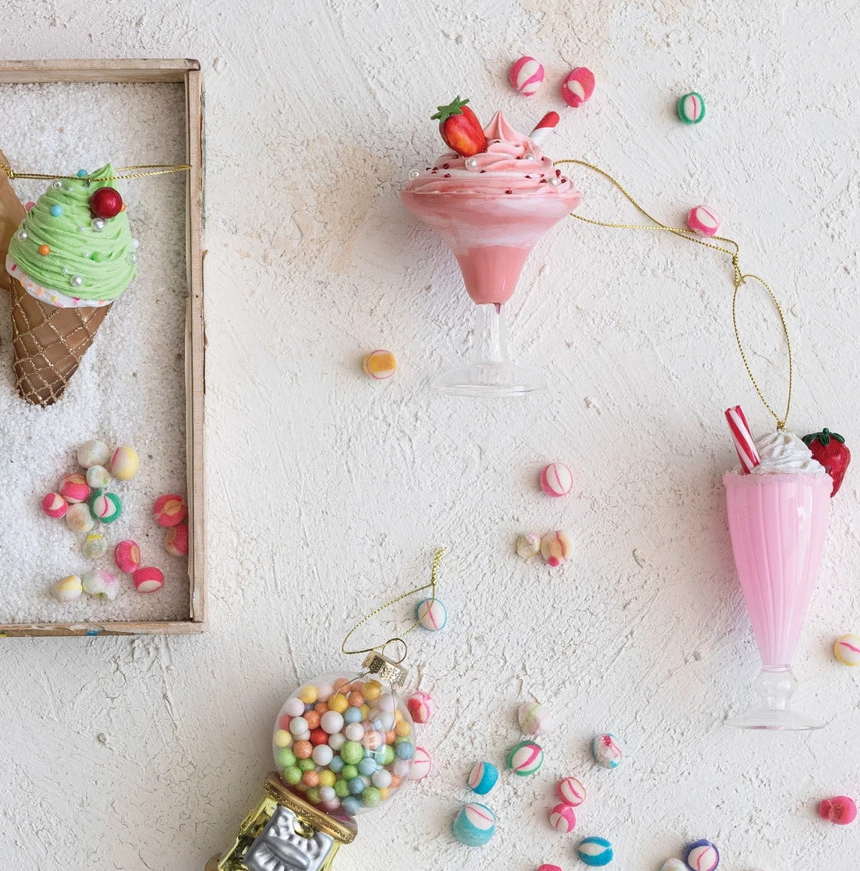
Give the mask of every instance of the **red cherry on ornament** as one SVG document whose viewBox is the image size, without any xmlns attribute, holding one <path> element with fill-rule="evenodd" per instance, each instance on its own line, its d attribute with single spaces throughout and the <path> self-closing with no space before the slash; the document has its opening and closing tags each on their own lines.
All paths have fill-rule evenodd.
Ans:
<svg viewBox="0 0 860 871">
<path fill-rule="evenodd" d="M 119 214 L 122 209 L 123 203 L 121 195 L 114 188 L 104 187 L 95 191 L 90 199 L 90 204 L 91 212 L 97 217 L 105 219 L 110 219 Z"/>
</svg>

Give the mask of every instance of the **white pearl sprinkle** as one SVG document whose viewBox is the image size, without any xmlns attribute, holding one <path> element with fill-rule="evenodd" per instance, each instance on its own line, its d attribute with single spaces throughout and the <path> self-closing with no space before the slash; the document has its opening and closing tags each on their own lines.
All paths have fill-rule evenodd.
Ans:
<svg viewBox="0 0 860 871">
<path fill-rule="evenodd" d="M 561 180 L 557 177 L 551 177 L 548 182 L 550 186 L 556 187 L 560 185 L 561 184 Z"/>
<path fill-rule="evenodd" d="M 524 159 L 526 160 L 533 161 L 536 159 L 534 154 L 530 152 L 524 155 Z"/>
<path fill-rule="evenodd" d="M 58 180 L 52 182 L 50 188 L 55 190 L 59 190 L 62 189 L 62 182 Z"/>
<path fill-rule="evenodd" d="M 76 275 L 71 278 L 70 282 L 73 287 L 79 287 L 83 285 L 84 281 L 83 277 L 79 275 Z"/>
<path fill-rule="evenodd" d="M 131 247 L 134 249 L 138 249 L 140 244 L 139 240 L 133 238 L 131 242 Z"/>
<path fill-rule="evenodd" d="M 91 223 L 92 229 L 97 232 L 103 231 L 106 225 L 105 220 L 100 218 L 94 218 Z"/>
<path fill-rule="evenodd" d="M 469 157 L 465 162 L 466 169 L 473 170 L 478 168 L 478 160 L 474 157 Z"/>
<path fill-rule="evenodd" d="M 26 241 L 28 237 L 27 230 L 22 229 L 17 232 L 17 237 L 19 241 Z"/>
<path fill-rule="evenodd" d="M 417 178 L 420 174 L 419 170 L 413 169 L 408 174 L 409 179 L 412 180 Z"/>
</svg>

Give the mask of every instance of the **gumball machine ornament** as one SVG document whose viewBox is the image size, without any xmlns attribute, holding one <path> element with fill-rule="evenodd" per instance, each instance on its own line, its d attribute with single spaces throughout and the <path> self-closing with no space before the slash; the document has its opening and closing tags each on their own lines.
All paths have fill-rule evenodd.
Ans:
<svg viewBox="0 0 860 871">
<path fill-rule="evenodd" d="M 408 777 L 415 752 L 414 724 L 407 708 L 394 689 L 404 682 L 407 672 L 398 664 L 373 650 L 364 661 L 362 674 L 339 673 L 322 677 L 301 686 L 284 704 L 278 716 L 272 737 L 276 769 L 266 776 L 263 799 L 242 823 L 234 844 L 225 854 L 211 858 L 205 871 L 329 871 L 340 847 L 352 842 L 358 833 L 355 816 L 389 803 L 401 790 Z"/>
</svg>

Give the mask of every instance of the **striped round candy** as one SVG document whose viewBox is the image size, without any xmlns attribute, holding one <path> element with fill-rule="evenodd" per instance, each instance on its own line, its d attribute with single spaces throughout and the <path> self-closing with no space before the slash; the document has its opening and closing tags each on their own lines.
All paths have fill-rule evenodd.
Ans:
<svg viewBox="0 0 860 871">
<path fill-rule="evenodd" d="M 53 492 L 46 495 L 43 499 L 41 504 L 43 512 L 48 516 L 52 518 L 61 518 L 65 516 L 68 510 L 68 504 L 64 498 L 58 493 Z"/>
<path fill-rule="evenodd" d="M 525 96 L 531 96 L 537 91 L 544 79 L 544 66 L 532 57 L 525 56 L 520 58 L 511 65 L 509 73 L 509 81 L 514 88 Z"/>
<path fill-rule="evenodd" d="M 489 842 L 495 830 L 496 819 L 494 813 L 484 805 L 476 803 L 471 803 L 465 805 L 459 812 L 453 823 L 453 832 L 458 841 L 467 846 L 474 847 L 482 846 Z"/>
<path fill-rule="evenodd" d="M 537 702 L 525 702 L 518 708 L 518 723 L 523 733 L 532 736 L 548 733 L 554 726 L 553 717 L 545 705 Z"/>
<path fill-rule="evenodd" d="M 573 831 L 576 825 L 576 818 L 574 808 L 567 804 L 561 803 L 553 807 L 549 815 L 549 821 L 551 825 L 556 831 L 567 834 Z"/>
<path fill-rule="evenodd" d="M 544 760 L 544 752 L 538 744 L 528 741 L 523 741 L 512 748 L 509 753 L 507 759 L 508 768 L 518 776 L 526 776 L 534 774 L 541 768 Z"/>
<path fill-rule="evenodd" d="M 561 94 L 566 103 L 573 108 L 578 108 L 590 99 L 595 89 L 595 76 L 587 67 L 577 67 L 567 75 L 561 87 Z"/>
<path fill-rule="evenodd" d="M 444 628 L 447 622 L 447 611 L 443 603 L 437 598 L 434 597 L 430 599 L 424 599 L 417 605 L 416 612 L 416 617 L 422 627 L 430 631 L 438 631 Z"/>
<path fill-rule="evenodd" d="M 684 862 L 676 858 L 670 858 L 662 865 L 660 871 L 687 871 L 687 868 Z"/>
<path fill-rule="evenodd" d="M 718 866 L 720 862 L 720 857 L 716 846 L 711 842 L 705 839 L 702 839 L 691 844 L 686 848 L 685 859 L 687 866 L 692 871 L 714 871 Z"/>
<path fill-rule="evenodd" d="M 834 645 L 834 653 L 837 659 L 842 663 L 849 666 L 855 666 L 860 665 L 860 637 L 852 634 L 847 634 L 838 638 Z"/>
<path fill-rule="evenodd" d="M 700 123 L 705 116 L 705 104 L 701 95 L 696 92 L 689 92 L 681 97 L 678 102 L 677 109 L 680 120 L 684 123 L 690 125 Z"/>
<path fill-rule="evenodd" d="M 472 768 L 467 781 L 469 788 L 479 795 L 485 795 L 490 792 L 497 782 L 499 776 L 498 769 L 492 763 L 486 762 L 479 762 Z"/>
<path fill-rule="evenodd" d="M 563 871 L 559 866 L 547 864 L 543 864 L 538 867 L 537 871 Z"/>
<path fill-rule="evenodd" d="M 423 780 L 430 772 L 432 768 L 432 760 L 428 751 L 424 748 L 419 746 L 415 748 L 412 764 L 408 775 L 408 779 L 415 781 Z"/>
<path fill-rule="evenodd" d="M 382 349 L 377 349 L 365 356 L 363 364 L 364 371 L 367 375 L 375 380 L 384 380 L 394 375 L 397 367 L 395 356 L 389 351 Z"/>
<path fill-rule="evenodd" d="M 720 226 L 720 222 L 718 217 L 714 211 L 709 207 L 702 204 L 691 209 L 687 218 L 688 227 L 699 235 L 710 237 L 715 235 L 718 231 Z"/>
<path fill-rule="evenodd" d="M 592 744 L 592 750 L 595 761 L 603 768 L 612 769 L 616 768 L 622 760 L 623 755 L 620 746 L 614 736 L 610 734 L 604 734 L 594 738 Z"/>
<path fill-rule="evenodd" d="M 587 837 L 579 845 L 577 850 L 579 858 L 587 865 L 594 867 L 600 867 L 609 864 L 613 858 L 613 852 L 611 843 L 606 839 L 598 837 Z"/>
<path fill-rule="evenodd" d="M 414 722 L 420 724 L 424 724 L 430 721 L 435 713 L 436 709 L 436 703 L 430 694 L 422 691 L 416 691 L 407 699 L 407 708 Z"/>
<path fill-rule="evenodd" d="M 569 467 L 563 463 L 557 462 L 548 465 L 542 470 L 540 478 L 540 486 L 544 493 L 555 498 L 563 496 L 567 494 L 571 491 L 573 484 L 573 475 Z"/>
<path fill-rule="evenodd" d="M 559 798 L 562 802 L 573 807 L 577 807 L 582 804 L 586 796 L 585 788 L 579 780 L 573 777 L 567 777 L 560 781 L 557 786 L 556 791 Z"/>
</svg>

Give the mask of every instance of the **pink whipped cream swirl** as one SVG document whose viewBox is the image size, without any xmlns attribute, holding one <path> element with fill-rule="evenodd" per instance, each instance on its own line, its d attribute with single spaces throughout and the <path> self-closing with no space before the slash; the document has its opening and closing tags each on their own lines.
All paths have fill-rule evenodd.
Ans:
<svg viewBox="0 0 860 871">
<path fill-rule="evenodd" d="M 418 194 L 451 193 L 468 195 L 555 196 L 576 194 L 573 184 L 553 163 L 530 138 L 512 128 L 501 112 L 497 112 L 485 130 L 488 143 L 488 150 L 467 159 L 451 151 L 440 156 L 432 167 L 428 167 L 406 185 L 405 191 Z M 560 180 L 557 185 L 550 184 L 551 177 Z"/>
</svg>

